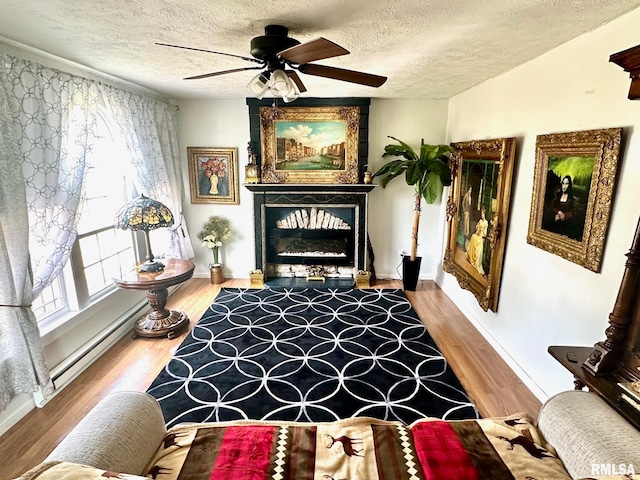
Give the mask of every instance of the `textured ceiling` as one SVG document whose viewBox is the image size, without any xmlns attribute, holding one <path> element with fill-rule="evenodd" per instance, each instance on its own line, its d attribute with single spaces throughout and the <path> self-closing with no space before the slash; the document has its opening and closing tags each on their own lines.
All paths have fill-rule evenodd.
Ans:
<svg viewBox="0 0 640 480">
<path fill-rule="evenodd" d="M 241 98 L 249 95 L 245 87 L 256 71 L 247 71 L 199 80 L 185 81 L 182 77 L 255 65 L 240 59 L 207 53 L 156 46 L 155 41 L 249 56 L 250 39 L 263 34 L 265 25 L 275 23 L 289 27 L 291 36 L 303 42 L 322 36 L 348 49 L 351 54 L 315 63 L 388 76 L 388 82 L 378 89 L 300 74 L 308 90 L 304 95 L 317 97 L 354 96 L 389 98 L 447 98 L 508 70 L 639 6 L 640 0 L 302 0 L 294 2 L 279 0 L 103 0 L 99 2 L 84 0 L 0 0 L 0 37 L 80 64 L 154 90 L 172 98 Z"/>
</svg>

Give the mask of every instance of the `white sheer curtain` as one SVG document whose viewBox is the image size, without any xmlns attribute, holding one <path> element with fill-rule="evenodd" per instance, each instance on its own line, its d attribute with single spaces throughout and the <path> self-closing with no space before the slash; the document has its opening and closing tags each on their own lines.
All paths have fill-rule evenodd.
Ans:
<svg viewBox="0 0 640 480">
<path fill-rule="evenodd" d="M 127 141 L 141 185 L 148 194 L 168 204 L 177 220 L 172 236 L 172 257 L 191 258 L 194 254 L 182 217 L 182 182 L 177 141 L 175 108 L 169 105 L 21 59 L 0 53 L 0 285 L 0 412 L 17 393 L 39 391 L 46 397 L 52 388 L 36 319 L 30 307 L 32 299 L 58 275 L 68 259 L 77 234 L 78 209 L 82 199 L 86 167 L 85 156 L 92 147 L 96 130 L 98 105 L 102 103 L 112 111 Z"/>
<path fill-rule="evenodd" d="M 66 263 L 77 235 L 77 225 L 86 169 L 85 157 L 94 142 L 99 90 L 94 82 L 31 62 L 13 57 L 5 56 L 11 64 L 8 74 L 13 102 L 16 113 L 13 118 L 19 140 L 22 167 L 26 189 L 31 234 L 30 241 L 31 260 L 34 273 L 34 296 L 38 295 L 60 272 Z"/>
<path fill-rule="evenodd" d="M 18 66 L 18 62 L 8 56 L 0 55 L 0 285 L 0 372 L 0 411 L 4 410 L 16 394 L 33 392 L 39 389 L 50 390 L 51 383 L 36 319 L 30 305 L 33 298 L 33 278 L 29 260 L 29 221 L 27 207 L 27 196 L 22 168 L 23 160 L 19 136 L 14 119 L 22 113 L 18 110 L 13 93 L 14 82 L 18 79 L 12 67 Z M 30 95 L 37 99 L 37 89 L 32 88 Z M 33 122 L 37 121 L 38 116 L 33 116 Z"/>
<path fill-rule="evenodd" d="M 171 210 L 176 220 L 171 232 L 168 256 L 176 258 L 191 258 L 195 256 L 183 215 L 182 207 L 184 198 L 177 137 L 177 114 L 174 106 L 109 86 L 101 85 L 101 90 L 105 104 L 121 128 L 121 133 L 125 139 L 134 162 L 141 191 L 150 197 L 165 203 Z"/>
</svg>

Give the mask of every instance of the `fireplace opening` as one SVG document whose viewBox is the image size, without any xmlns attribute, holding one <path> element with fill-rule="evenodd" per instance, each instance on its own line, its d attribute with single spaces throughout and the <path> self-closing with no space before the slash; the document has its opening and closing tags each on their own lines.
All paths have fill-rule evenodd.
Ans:
<svg viewBox="0 0 640 480">
<path fill-rule="evenodd" d="M 355 208 L 306 205 L 296 205 L 283 207 L 267 207 L 266 212 L 266 259 L 268 263 L 280 265 L 346 266 L 353 267 L 355 260 Z"/>
<path fill-rule="evenodd" d="M 255 254 L 256 268 L 263 273 L 265 284 L 286 286 L 295 285 L 305 286 L 321 284 L 325 285 L 353 287 L 358 272 L 366 269 L 367 262 L 366 239 L 368 194 L 376 185 L 354 184 L 283 184 L 248 184 L 247 188 L 254 193 Z"/>
</svg>

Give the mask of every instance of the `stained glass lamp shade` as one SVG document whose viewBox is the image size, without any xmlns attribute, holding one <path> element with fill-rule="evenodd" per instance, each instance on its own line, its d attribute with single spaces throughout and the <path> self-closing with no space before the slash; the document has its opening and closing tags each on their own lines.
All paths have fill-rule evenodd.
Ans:
<svg viewBox="0 0 640 480">
<path fill-rule="evenodd" d="M 145 234 L 146 247 L 148 254 L 146 261 L 138 266 L 138 271 L 145 272 L 158 272 L 164 270 L 164 264 L 154 260 L 154 256 L 151 250 L 149 238 L 149 231 L 159 228 L 172 226 L 175 222 L 172 214 L 168 207 L 156 200 L 155 200 L 142 195 L 125 205 L 116 213 L 115 220 L 115 226 L 124 230 L 142 230 Z"/>
</svg>

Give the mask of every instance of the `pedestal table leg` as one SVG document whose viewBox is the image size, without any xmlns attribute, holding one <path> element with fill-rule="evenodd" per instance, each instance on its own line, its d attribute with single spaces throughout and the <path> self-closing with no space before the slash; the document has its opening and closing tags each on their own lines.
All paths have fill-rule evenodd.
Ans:
<svg viewBox="0 0 640 480">
<path fill-rule="evenodd" d="M 137 321 L 134 328 L 135 335 L 145 337 L 159 337 L 166 336 L 170 339 L 174 338 L 179 330 L 187 326 L 189 321 L 187 315 L 182 312 L 175 310 L 170 310 L 165 308 L 168 296 L 168 289 L 166 288 L 147 290 L 147 300 L 152 309 L 150 313 Z"/>
</svg>

